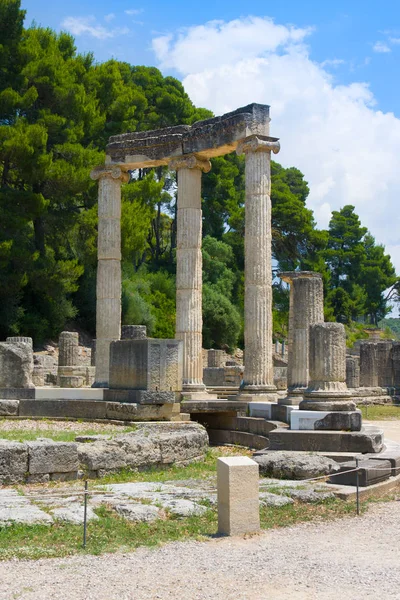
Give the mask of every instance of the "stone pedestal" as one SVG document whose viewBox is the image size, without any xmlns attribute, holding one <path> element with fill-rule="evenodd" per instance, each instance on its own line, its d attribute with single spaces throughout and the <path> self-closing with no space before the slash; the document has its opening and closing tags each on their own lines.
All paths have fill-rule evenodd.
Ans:
<svg viewBox="0 0 400 600">
<path fill-rule="evenodd" d="M 287 397 L 279 399 L 281 404 L 295 405 L 299 404 L 309 383 L 309 326 L 318 323 L 323 323 L 324 319 L 323 302 L 323 287 L 322 276 L 318 273 L 303 271 L 297 272 L 284 272 L 279 274 L 280 278 L 290 284 L 289 327 L 288 338 L 289 342 L 287 379 L 288 391 Z"/>
<path fill-rule="evenodd" d="M 104 399 L 108 401 L 129 402 L 140 404 L 166 404 L 175 402 L 177 395 L 182 389 L 182 378 L 183 346 L 181 341 L 162 339 L 146 339 L 142 340 L 122 340 L 110 343 L 110 370 L 109 389 L 104 391 Z"/>
<path fill-rule="evenodd" d="M 277 401 L 276 388 L 273 382 L 272 310 L 271 217 L 270 181 L 270 166 L 271 152 L 278 153 L 280 147 L 277 139 L 266 136 L 252 135 L 242 141 L 237 148 L 237 154 L 245 154 L 246 197 L 245 202 L 245 318 L 244 334 L 245 342 L 245 364 L 243 384 L 238 399 L 248 395 L 250 400 L 266 401 L 268 396 L 269 401 Z"/>
<path fill-rule="evenodd" d="M 240 535 L 257 532 L 260 528 L 259 507 L 259 465 L 248 457 L 230 457 L 228 458 L 218 458 L 217 463 L 218 518 L 218 533 L 224 535 Z"/>
<path fill-rule="evenodd" d="M 176 269 L 176 339 L 183 341 L 183 380 L 182 391 L 185 398 L 206 397 L 206 388 L 203 382 L 202 340 L 202 258 L 201 247 L 202 233 L 201 180 L 202 172 L 208 172 L 211 167 L 209 160 L 198 159 L 193 154 L 170 161 L 170 168 L 177 170 L 178 186 L 178 191 Z"/>
<path fill-rule="evenodd" d="M 121 234 L 120 229 L 121 207 L 121 183 L 129 181 L 129 174 L 124 172 L 117 166 L 107 166 L 95 169 L 91 173 L 92 179 L 99 180 L 98 213 L 98 258 L 96 300 L 96 371 L 94 387 L 108 387 L 109 375 L 109 349 L 111 341 L 120 339 L 121 319 Z"/>
<path fill-rule="evenodd" d="M 309 360 L 310 380 L 309 385 L 304 395 L 304 399 L 300 404 L 300 410 L 347 411 L 355 410 L 355 404 L 351 399 L 351 391 L 347 390 L 346 379 L 346 339 L 344 326 L 339 323 L 321 323 L 310 326 L 309 349 Z"/>
</svg>

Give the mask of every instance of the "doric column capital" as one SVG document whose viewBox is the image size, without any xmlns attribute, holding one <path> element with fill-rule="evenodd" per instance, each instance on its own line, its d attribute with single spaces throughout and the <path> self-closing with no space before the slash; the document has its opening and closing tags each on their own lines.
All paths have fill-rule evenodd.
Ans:
<svg viewBox="0 0 400 600">
<path fill-rule="evenodd" d="M 249 152 L 272 152 L 276 155 L 280 150 L 280 146 L 279 139 L 267 136 L 256 135 L 252 135 L 240 141 L 237 147 L 236 152 L 238 155 Z"/>
<path fill-rule="evenodd" d="M 174 158 L 169 162 L 169 168 L 173 170 L 188 169 L 199 169 L 203 172 L 208 173 L 211 169 L 211 162 L 207 159 L 199 158 L 194 155 L 187 155 Z"/>
<path fill-rule="evenodd" d="M 285 282 L 291 284 L 294 280 L 299 279 L 322 279 L 322 275 L 318 272 L 306 271 L 289 271 L 287 272 L 280 272 L 276 275 Z"/>
<path fill-rule="evenodd" d="M 115 180 L 121 180 L 121 183 L 125 183 L 129 182 L 130 178 L 130 174 L 124 171 L 118 166 L 105 165 L 101 165 L 93 169 L 90 174 L 91 179 L 98 180 L 103 177 L 108 177 Z"/>
</svg>

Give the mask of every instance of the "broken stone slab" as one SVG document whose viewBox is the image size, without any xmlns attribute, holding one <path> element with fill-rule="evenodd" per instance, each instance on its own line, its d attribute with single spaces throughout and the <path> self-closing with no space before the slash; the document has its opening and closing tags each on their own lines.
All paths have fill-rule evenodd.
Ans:
<svg viewBox="0 0 400 600">
<path fill-rule="evenodd" d="M 28 470 L 28 451 L 27 446 L 23 443 L 12 441 L 0 440 L 0 483 L 5 484 L 10 483 L 8 484 L 23 482 Z"/>
<path fill-rule="evenodd" d="M 205 513 L 208 509 L 204 506 L 190 500 L 186 499 L 171 499 L 162 502 L 162 506 L 170 512 L 178 516 L 183 517 L 187 517 L 195 515 L 201 515 Z"/>
<path fill-rule="evenodd" d="M 260 453 L 255 453 L 252 458 L 259 464 L 260 472 L 263 476 L 267 476 L 285 479 L 299 480 L 317 477 L 337 472 L 340 466 L 333 460 L 316 454 L 310 454 L 303 452 L 277 451 L 267 451 Z"/>
<path fill-rule="evenodd" d="M 177 400 L 175 391 L 157 391 L 122 389 L 104 389 L 104 400 L 112 402 L 132 403 L 148 405 L 159 405 L 175 403 Z"/>
<path fill-rule="evenodd" d="M 0 388 L 33 388 L 32 380 L 33 368 L 33 354 L 32 347 L 26 343 L 18 343 L 0 342 Z M 7 398 L 2 393 L 1 398 Z"/>
<path fill-rule="evenodd" d="M 51 514 L 55 520 L 62 521 L 74 524 L 79 525 L 83 524 L 84 520 L 84 507 L 77 504 L 66 506 L 56 508 L 51 511 Z M 87 509 L 87 521 L 91 521 L 98 520 L 99 517 L 97 516 L 92 508 L 88 506 Z"/>
<path fill-rule="evenodd" d="M 382 450 L 384 437 L 383 431 L 375 427 L 369 426 L 364 426 L 361 431 L 357 432 L 335 431 L 307 431 L 283 429 L 276 429 L 270 432 L 269 436 L 270 442 L 270 450 L 287 450 L 317 452 L 347 452 L 378 453 Z"/>
<path fill-rule="evenodd" d="M 155 506 L 147 505 L 136 503 L 126 503 L 122 504 L 117 504 L 113 506 L 114 510 L 122 517 L 129 521 L 136 522 L 152 522 L 162 517 L 162 513 L 160 509 Z"/>
<path fill-rule="evenodd" d="M 292 430 L 324 430 L 347 431 L 360 431 L 362 423 L 362 416 L 359 410 L 353 412 L 345 411 L 337 411 L 329 412 L 317 411 L 299 410 L 291 412 L 290 419 L 290 426 Z"/>
<path fill-rule="evenodd" d="M 49 524 L 53 522 L 52 517 L 37 506 L 29 501 L 29 499 L 22 496 L 15 490 L 9 489 L 0 490 L 0 526 L 9 525 L 13 522 L 25 524 L 34 524 L 39 523 Z"/>
<path fill-rule="evenodd" d="M 0 416 L 18 416 L 19 402 L 18 400 L 11 400 L 3 399 L 1 400 L 0 401 Z"/>
<path fill-rule="evenodd" d="M 29 453 L 28 468 L 30 474 L 62 473 L 77 472 L 79 468 L 78 455 L 78 447 L 76 443 L 72 442 L 55 442 L 51 440 L 36 440 L 38 441 L 28 442 L 26 444 Z"/>
<path fill-rule="evenodd" d="M 294 500 L 288 496 L 270 493 L 271 492 L 260 492 L 260 505 L 264 506 L 273 507 L 279 507 L 294 503 Z"/>
<path fill-rule="evenodd" d="M 359 486 L 366 487 L 378 483 L 387 479 L 391 476 L 392 470 L 391 464 L 389 460 L 364 459 L 358 462 L 359 469 L 358 474 Z M 356 469 L 356 461 L 349 461 L 340 465 L 340 469 L 338 473 L 335 477 L 330 478 L 330 482 L 334 484 L 348 485 L 355 486 L 357 482 L 357 472 L 353 469 Z"/>
</svg>

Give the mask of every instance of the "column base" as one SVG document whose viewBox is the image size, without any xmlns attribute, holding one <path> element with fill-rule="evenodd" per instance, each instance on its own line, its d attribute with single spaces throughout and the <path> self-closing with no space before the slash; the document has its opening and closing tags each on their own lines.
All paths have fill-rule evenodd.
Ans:
<svg viewBox="0 0 400 600">
<path fill-rule="evenodd" d="M 230 396 L 229 400 L 235 401 L 246 402 L 251 402 L 270 403 L 277 404 L 279 395 L 275 392 L 253 393 L 247 392 L 243 392 L 242 390 L 235 396 Z"/>
<path fill-rule="evenodd" d="M 316 411 L 323 411 L 327 412 L 336 411 L 355 411 L 356 405 L 351 396 L 351 394 L 343 394 L 337 393 L 337 396 L 333 393 L 327 394 L 314 392 L 312 393 L 305 394 L 304 399 L 300 402 L 299 407 L 300 410 Z"/>
<path fill-rule="evenodd" d="M 304 394 L 307 388 L 296 388 L 292 390 L 288 390 L 287 395 L 278 399 L 278 404 L 282 405 L 293 406 L 298 406 L 303 399 Z"/>
<path fill-rule="evenodd" d="M 218 398 L 216 394 L 212 394 L 208 393 L 205 384 L 184 384 L 182 388 L 181 395 L 181 402 L 186 401 L 217 400 Z"/>
<path fill-rule="evenodd" d="M 96 381 L 90 386 L 93 388 L 109 388 L 109 382 L 105 381 Z"/>
</svg>

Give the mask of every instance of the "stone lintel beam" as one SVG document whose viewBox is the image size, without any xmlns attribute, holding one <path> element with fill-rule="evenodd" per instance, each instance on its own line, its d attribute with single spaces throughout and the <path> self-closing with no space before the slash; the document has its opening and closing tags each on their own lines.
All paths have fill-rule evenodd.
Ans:
<svg viewBox="0 0 400 600">
<path fill-rule="evenodd" d="M 235 151 L 240 141 L 253 135 L 269 138 L 269 105 L 251 104 L 221 116 L 196 122 L 192 126 L 184 125 L 149 131 L 127 133 L 110 137 L 106 150 L 107 154 L 106 164 L 123 163 L 126 169 L 134 169 L 168 165 L 171 159 L 187 155 L 194 155 L 206 159 L 226 154 Z M 271 142 L 276 138 L 270 138 Z"/>
</svg>

